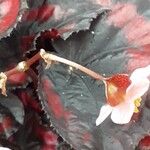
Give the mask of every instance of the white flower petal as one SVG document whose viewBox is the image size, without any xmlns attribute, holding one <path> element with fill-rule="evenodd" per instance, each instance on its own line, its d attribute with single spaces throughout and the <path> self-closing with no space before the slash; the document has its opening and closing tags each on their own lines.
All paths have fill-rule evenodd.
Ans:
<svg viewBox="0 0 150 150">
<path fill-rule="evenodd" d="M 150 76 L 150 65 L 147 66 L 142 68 L 137 68 L 139 69 L 134 70 L 130 77 L 131 81 L 134 81 L 135 79 L 146 78 L 149 76 Z"/>
<path fill-rule="evenodd" d="M 136 99 L 144 95 L 147 90 L 149 89 L 150 81 L 146 78 L 141 79 L 139 78 L 138 80 L 134 80 L 132 84 L 131 82 L 131 84 L 127 89 L 126 94 L 126 98 L 130 100 L 132 100 L 132 102 Z"/>
<path fill-rule="evenodd" d="M 111 113 L 113 108 L 109 105 L 105 105 L 101 107 L 99 115 L 97 119 L 96 120 L 96 126 L 100 125 L 110 114 Z"/>
<path fill-rule="evenodd" d="M 134 112 L 134 107 L 135 109 L 134 103 L 130 103 L 126 101 L 125 101 L 120 104 L 114 107 L 113 106 L 113 110 L 111 116 L 112 121 L 117 124 L 124 124 L 128 123 L 131 119 L 132 116 Z"/>
<path fill-rule="evenodd" d="M 4 147 L 0 147 L 0 150 L 11 150 L 11 149 Z"/>
</svg>

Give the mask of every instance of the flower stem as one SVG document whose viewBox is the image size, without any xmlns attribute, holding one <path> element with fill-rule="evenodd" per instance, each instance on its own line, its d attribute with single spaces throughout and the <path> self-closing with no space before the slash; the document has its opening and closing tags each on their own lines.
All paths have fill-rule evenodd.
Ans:
<svg viewBox="0 0 150 150">
<path fill-rule="evenodd" d="M 51 54 L 45 52 L 44 55 L 47 54 L 46 55 L 48 54 L 48 56 L 51 61 L 55 61 L 68 65 L 77 69 L 85 73 L 93 78 L 97 80 L 100 80 L 105 81 L 106 78 L 101 75 L 100 74 L 93 71 L 81 65 L 74 62 L 61 57 L 57 56 L 53 54 Z M 41 53 L 40 51 L 39 53 L 38 53 L 31 58 L 26 61 L 26 63 L 28 67 L 29 68 L 31 68 L 29 67 L 41 58 Z M 12 75 L 21 72 L 16 68 L 18 67 L 14 67 L 14 68 L 3 73 L 7 74 L 5 75 L 8 77 Z M 42 57 L 45 61 L 47 58 L 45 58 L 45 56 Z"/>
<path fill-rule="evenodd" d="M 0 89 L 2 90 L 2 94 L 4 95 L 8 95 L 6 93 L 6 82 L 10 75 L 17 74 L 17 73 L 22 72 L 28 71 L 34 80 L 34 73 L 30 70 L 29 70 L 32 65 L 42 57 L 49 67 L 52 61 L 59 62 L 71 66 L 69 67 L 73 67 L 85 73 L 93 78 L 97 80 L 102 80 L 105 84 L 106 78 L 95 72 L 81 65 L 74 62 L 58 56 L 51 54 L 45 52 L 45 50 L 41 49 L 42 50 L 31 58 L 26 61 L 23 61 L 17 64 L 17 66 L 13 68 L 12 69 L 5 72 L 1 72 L 0 75 Z M 34 83 L 35 85 L 36 87 L 36 83 L 35 83 Z M 36 82 L 36 79 L 35 81 Z"/>
<path fill-rule="evenodd" d="M 74 67 L 74 68 L 79 70 L 85 73 L 93 78 L 97 80 L 102 80 L 103 82 L 106 78 L 99 74 L 81 65 L 74 62 L 58 56 L 54 55 L 55 54 L 46 53 L 45 50 L 42 49 L 40 53 L 41 57 L 45 60 L 45 62 L 49 63 L 48 62 L 54 61 L 69 65 L 69 66 Z"/>
</svg>

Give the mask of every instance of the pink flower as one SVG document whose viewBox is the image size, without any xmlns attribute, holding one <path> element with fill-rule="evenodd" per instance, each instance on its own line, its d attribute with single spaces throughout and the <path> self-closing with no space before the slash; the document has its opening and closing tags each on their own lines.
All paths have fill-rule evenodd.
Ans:
<svg viewBox="0 0 150 150">
<path fill-rule="evenodd" d="M 150 82 L 148 78 L 150 75 L 150 64 L 149 66 L 142 68 L 137 69 L 131 74 L 130 79 L 127 75 L 123 74 L 119 74 L 115 75 L 110 78 L 106 79 L 105 84 L 106 92 L 107 104 L 101 107 L 99 115 L 97 119 L 96 120 L 96 126 L 100 125 L 111 113 L 111 119 L 114 123 L 119 124 L 124 124 L 129 123 L 134 112 L 138 112 L 137 106 L 138 108 L 140 105 L 141 96 L 143 96 L 147 91 L 149 87 Z"/>
</svg>

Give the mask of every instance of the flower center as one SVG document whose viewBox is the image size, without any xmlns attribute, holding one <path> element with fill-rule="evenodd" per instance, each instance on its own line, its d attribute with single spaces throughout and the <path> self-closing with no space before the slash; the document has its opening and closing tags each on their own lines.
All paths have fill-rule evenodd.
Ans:
<svg viewBox="0 0 150 150">
<path fill-rule="evenodd" d="M 117 92 L 118 88 L 112 84 L 111 83 L 108 87 L 108 92 L 111 94 L 115 94 Z"/>
<path fill-rule="evenodd" d="M 135 106 L 134 113 L 138 113 L 139 111 L 138 107 L 140 107 L 141 103 L 141 99 L 142 101 L 141 97 L 136 99 L 135 98 L 134 103 Z"/>
<path fill-rule="evenodd" d="M 109 84 L 107 88 L 107 94 L 108 92 L 107 97 L 107 101 L 111 106 L 115 106 L 119 104 L 123 101 L 124 101 L 125 93 L 125 92 L 114 85 L 113 84 Z"/>
<path fill-rule="evenodd" d="M 119 104 L 125 100 L 126 89 L 127 89 L 131 82 L 128 76 L 129 75 L 123 74 L 117 74 L 107 79 L 105 85 L 105 89 L 106 93 L 107 103 L 112 106 L 115 106 Z"/>
</svg>

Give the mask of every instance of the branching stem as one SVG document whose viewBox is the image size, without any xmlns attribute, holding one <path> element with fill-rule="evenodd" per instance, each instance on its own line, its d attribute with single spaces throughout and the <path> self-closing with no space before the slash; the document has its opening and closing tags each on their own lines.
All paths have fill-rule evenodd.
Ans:
<svg viewBox="0 0 150 150">
<path fill-rule="evenodd" d="M 42 57 L 47 64 L 47 66 L 50 66 L 53 60 L 53 62 L 58 62 L 71 66 L 69 67 L 74 67 L 74 68 L 79 70 L 83 72 L 88 75 L 97 80 L 103 80 L 101 81 L 105 82 L 106 78 L 105 78 L 99 74 L 81 65 L 74 62 L 58 56 L 54 55 L 55 54 L 46 53 L 45 50 L 41 49 L 42 50 L 31 58 L 26 61 L 23 61 L 17 64 L 17 66 L 10 70 L 5 72 L 1 72 L 0 77 L 0 89 L 2 90 L 2 94 L 4 95 L 8 95 L 6 93 L 6 82 L 9 77 L 14 74 L 16 74 L 20 72 L 24 72 L 28 70 L 32 65 Z"/>
<path fill-rule="evenodd" d="M 46 53 L 47 52 L 43 51 L 44 52 L 42 55 L 41 53 L 41 52 L 38 53 L 28 60 L 26 61 L 26 65 L 27 65 L 29 69 L 30 67 L 30 66 L 40 59 L 41 57 L 41 55 L 43 59 L 47 62 L 48 65 L 48 61 L 50 62 L 51 61 L 59 62 L 70 66 L 75 68 L 76 69 L 77 69 L 85 73 L 93 78 L 97 80 L 105 80 L 105 78 L 99 74 L 81 65 L 66 59 L 55 55 L 53 54 Z M 4 72 L 6 75 L 8 77 L 14 74 L 21 72 L 21 71 L 17 69 L 17 67 L 14 68 L 8 71 Z M 46 59 L 50 59 L 48 60 Z"/>
</svg>

